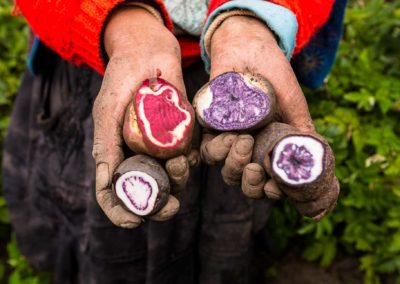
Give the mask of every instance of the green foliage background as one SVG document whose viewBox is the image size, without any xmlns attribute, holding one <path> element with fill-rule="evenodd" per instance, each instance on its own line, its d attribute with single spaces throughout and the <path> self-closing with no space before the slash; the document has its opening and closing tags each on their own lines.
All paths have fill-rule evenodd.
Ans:
<svg viewBox="0 0 400 284">
<path fill-rule="evenodd" d="M 306 248 L 301 252 L 306 259 L 319 262 L 324 267 L 328 267 L 339 251 L 357 257 L 360 262 L 360 268 L 364 273 L 364 283 L 381 283 L 379 274 L 390 273 L 400 275 L 400 1 L 366 0 L 364 1 L 351 1 L 347 10 L 345 20 L 345 32 L 338 54 L 335 66 L 322 90 L 306 92 L 312 115 L 319 132 L 329 139 L 336 157 L 336 173 L 341 183 L 341 193 L 338 205 L 334 212 L 317 224 L 305 218 L 296 218 L 296 214 L 286 205 L 275 211 L 271 221 L 274 228 L 281 228 L 276 238 L 284 248 L 291 238 L 301 235 Z"/>
<path fill-rule="evenodd" d="M 360 268 L 364 273 L 364 283 L 381 283 L 382 274 L 389 273 L 396 274 L 400 283 L 400 1 L 368 0 L 350 1 L 345 18 L 345 31 L 335 66 L 324 87 L 317 91 L 306 91 L 311 112 L 319 132 L 327 137 L 333 148 L 336 156 L 337 174 L 341 182 L 342 191 L 338 205 L 334 212 L 319 223 L 315 223 L 306 218 L 301 218 L 287 203 L 283 203 L 273 211 L 270 224 L 275 243 L 281 249 L 294 249 L 305 258 L 312 261 L 318 261 L 321 266 L 329 267 L 339 253 L 359 258 Z M 1 145 L 9 119 L 12 102 L 17 90 L 25 65 L 28 30 L 22 19 L 10 16 L 11 8 L 11 0 L 0 3 L 0 145 Z M 47 275 L 35 273 L 19 253 L 12 235 L 5 203 L 0 194 L 0 282 L 19 283 L 47 283 Z M 302 245 L 294 248 L 289 245 L 294 239 L 300 240 Z"/>
<path fill-rule="evenodd" d="M 20 83 L 21 77 L 25 67 L 28 33 L 28 28 L 23 19 L 11 16 L 12 6 L 12 0 L 0 1 L 0 148 L 2 148 L 3 139 L 9 122 L 12 103 Z M 49 276 L 44 273 L 35 273 L 24 258 L 20 253 L 16 245 L 15 238 L 12 234 L 9 218 L 3 197 L 0 190 L 0 283 L 21 284 L 37 284 L 48 283 Z M 1 187 L 1 178 L 0 180 L 0 189 Z"/>
</svg>

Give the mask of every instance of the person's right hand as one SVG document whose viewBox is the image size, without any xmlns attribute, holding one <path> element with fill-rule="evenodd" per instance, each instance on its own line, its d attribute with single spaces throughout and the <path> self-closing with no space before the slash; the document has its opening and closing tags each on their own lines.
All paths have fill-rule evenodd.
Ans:
<svg viewBox="0 0 400 284">
<path fill-rule="evenodd" d="M 93 155 L 96 165 L 96 198 L 103 211 L 114 224 L 126 228 L 135 228 L 141 223 L 142 218 L 131 213 L 121 205 L 112 189 L 112 177 L 117 166 L 124 160 L 122 130 L 126 108 L 132 99 L 132 96 L 139 87 L 143 80 L 154 77 L 157 69 L 161 70 L 162 78 L 170 82 L 183 94 L 185 93 L 181 67 L 180 48 L 178 42 L 171 32 L 166 29 L 160 21 L 145 9 L 134 7 L 120 8 L 112 14 L 104 29 L 104 46 L 109 58 L 101 89 L 95 101 L 93 109 L 94 129 L 94 136 Z M 183 155 L 167 161 L 166 170 L 175 189 L 181 189 L 186 182 L 189 174 L 189 159 Z M 179 209 L 179 201 L 170 194 L 168 202 L 156 215 L 151 217 L 156 220 L 166 220 L 173 216 Z"/>
</svg>

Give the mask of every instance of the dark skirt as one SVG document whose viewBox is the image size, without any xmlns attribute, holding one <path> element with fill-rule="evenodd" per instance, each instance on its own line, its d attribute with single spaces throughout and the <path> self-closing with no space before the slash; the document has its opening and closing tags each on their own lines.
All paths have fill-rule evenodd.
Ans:
<svg viewBox="0 0 400 284">
<path fill-rule="evenodd" d="M 181 211 L 171 220 L 164 222 L 145 221 L 139 228 L 131 230 L 118 228 L 111 223 L 99 208 L 94 196 L 94 184 L 95 168 L 91 154 L 93 139 L 92 104 L 100 88 L 102 77 L 88 68 L 74 66 L 64 61 L 49 51 L 39 74 L 34 76 L 26 72 L 14 106 L 11 123 L 4 147 L 3 172 L 3 189 L 20 249 L 34 267 L 40 270 L 53 271 L 55 283 L 142 283 L 153 284 L 172 283 L 176 284 L 207 283 L 262 283 L 259 277 L 262 273 L 254 263 L 255 251 L 259 251 L 254 238 L 265 226 L 270 211 L 271 203 L 265 200 L 253 201 L 245 198 L 238 187 L 228 187 L 222 181 L 220 173 L 221 164 L 214 167 L 200 166 L 192 170 L 188 186 L 178 197 L 181 203 Z M 198 89 L 208 80 L 204 67 L 200 62 L 184 70 L 186 87 L 190 101 Z M 197 126 L 194 145 L 199 146 L 202 131 Z"/>
</svg>

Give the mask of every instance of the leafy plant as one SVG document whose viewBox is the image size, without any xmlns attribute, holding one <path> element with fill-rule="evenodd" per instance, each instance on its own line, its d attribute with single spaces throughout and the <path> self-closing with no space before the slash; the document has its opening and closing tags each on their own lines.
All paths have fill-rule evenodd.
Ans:
<svg viewBox="0 0 400 284">
<path fill-rule="evenodd" d="M 296 245 L 306 259 L 319 262 L 323 267 L 328 267 L 339 252 L 357 257 L 360 262 L 360 268 L 365 274 L 364 283 L 381 283 L 381 274 L 388 273 L 400 274 L 400 2 L 379 0 L 355 0 L 350 2 L 345 19 L 345 31 L 335 66 L 324 87 L 317 91 L 306 91 L 311 112 L 319 132 L 328 138 L 335 152 L 337 171 L 342 190 L 338 205 L 334 212 L 319 223 L 300 217 L 288 203 L 284 202 L 272 213 L 270 224 L 272 236 L 278 249 L 288 248 L 293 240 L 300 241 L 301 246 Z M 9 120 L 10 108 L 25 66 L 25 61 L 28 31 L 22 19 L 11 16 L 11 0 L 0 2 L 0 146 Z M 25 258 L 21 256 L 16 246 L 15 239 L 10 237 L 11 231 L 4 201 L 0 195 L 0 244 L 8 242 L 7 249 L 8 260 L 0 261 L 0 281 L 8 279 L 8 283 L 47 283 L 46 276 L 36 274 L 28 265 Z"/>
<path fill-rule="evenodd" d="M 1 112 L 0 123 L 0 128 L 2 136 L 4 135 L 4 131 L 8 124 L 10 107 L 20 82 L 20 79 L 25 68 L 25 61 L 27 48 L 28 28 L 22 18 L 12 16 L 12 0 L 7 0 L 0 3 L 0 51 L 0 107 Z"/>
<path fill-rule="evenodd" d="M 8 264 L 11 268 L 11 274 L 9 275 L 8 284 L 37 284 L 50 283 L 50 275 L 47 273 L 35 273 L 28 263 L 24 256 L 22 256 L 18 248 L 15 239 L 14 235 L 11 240 L 7 245 L 8 257 Z"/>
<path fill-rule="evenodd" d="M 11 15 L 12 7 L 12 0 L 8 0 L 0 2 L 0 101 L 0 148 L 2 148 L 3 139 L 9 120 L 12 102 L 19 86 L 21 77 L 25 67 L 25 61 L 27 48 L 28 28 L 22 18 L 14 17 Z M 7 249 L 8 260 L 0 259 L 0 282 L 5 283 L 7 279 L 9 284 L 23 284 L 50 283 L 46 279 L 44 275 L 36 275 L 29 266 L 26 260 L 20 253 L 16 245 L 15 239 L 10 236 L 11 230 L 9 218 L 4 198 L 0 194 L 0 250 Z M 2 245 L 8 242 L 7 247 Z M 4 255 L 2 251 L 0 255 Z"/>
<path fill-rule="evenodd" d="M 400 3 L 395 1 L 371 0 L 350 2 L 345 19 L 345 33 L 337 57 L 336 64 L 324 87 L 316 92 L 307 91 L 307 97 L 318 131 L 328 138 L 335 152 L 337 171 L 341 184 L 341 193 L 338 206 L 333 213 L 319 223 L 314 223 L 304 218 L 297 223 L 297 232 L 307 244 L 302 256 L 312 261 L 318 260 L 323 267 L 329 267 L 339 249 L 360 259 L 360 269 L 365 272 L 364 283 L 380 283 L 379 273 L 395 273 L 400 275 L 400 117 Z"/>
</svg>

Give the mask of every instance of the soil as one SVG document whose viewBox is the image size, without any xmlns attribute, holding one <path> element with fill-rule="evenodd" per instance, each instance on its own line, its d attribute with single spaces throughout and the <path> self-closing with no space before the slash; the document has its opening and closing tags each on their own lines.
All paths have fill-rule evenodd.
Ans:
<svg viewBox="0 0 400 284">
<path fill-rule="evenodd" d="M 326 284 L 362 284 L 363 274 L 358 269 L 359 264 L 358 264 L 357 260 L 350 258 L 345 258 L 336 262 L 328 269 L 321 268 L 318 264 L 307 261 L 298 256 L 290 254 L 284 257 L 280 263 L 275 264 L 276 270 L 276 277 L 269 277 L 266 283 L 271 284 L 317 284 L 321 283 Z"/>
<path fill-rule="evenodd" d="M 363 284 L 363 274 L 359 269 L 359 263 L 356 258 L 347 256 L 339 256 L 328 269 L 321 268 L 317 263 L 309 262 L 294 254 L 288 254 L 278 261 L 274 266 L 277 269 L 273 269 L 275 276 L 273 277 L 268 277 L 265 284 L 345 284 Z M 393 274 L 381 276 L 381 284 L 396 284 L 396 276 Z"/>
<path fill-rule="evenodd" d="M 359 262 L 356 257 L 345 255 L 339 255 L 328 269 L 321 268 L 318 263 L 311 262 L 304 260 L 298 253 L 288 252 L 280 255 L 275 253 L 269 254 L 262 253 L 254 264 L 268 275 L 265 284 L 363 284 L 363 273 L 359 269 Z M 6 264 L 7 260 L 6 244 L 10 239 L 0 238 L 0 263 Z M 381 284 L 396 284 L 396 274 L 389 274 L 387 275 L 381 275 Z M 0 284 L 6 283 L 11 270 L 7 264 L 3 280 L 0 280 Z M 262 283 L 257 280 L 254 284 Z"/>
</svg>

